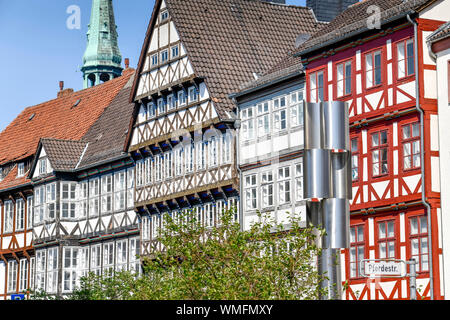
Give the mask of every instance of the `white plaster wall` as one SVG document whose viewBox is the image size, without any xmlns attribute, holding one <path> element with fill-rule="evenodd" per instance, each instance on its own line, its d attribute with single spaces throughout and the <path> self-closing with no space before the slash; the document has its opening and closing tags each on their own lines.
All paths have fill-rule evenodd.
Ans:
<svg viewBox="0 0 450 320">
<path fill-rule="evenodd" d="M 449 89 L 447 80 L 448 78 L 448 68 L 447 64 L 450 59 L 450 48 L 438 54 L 437 63 L 437 83 L 438 105 L 439 140 L 440 158 L 440 181 L 442 182 L 440 186 L 441 194 L 442 226 L 442 238 L 444 278 L 444 290 L 446 299 L 450 299 L 450 232 L 445 230 L 450 230 L 450 184 L 444 182 L 448 180 L 444 178 L 450 176 L 450 139 L 447 138 L 450 136 L 450 129 L 448 125 L 450 122 L 450 111 L 448 103 L 448 91 Z"/>
<path fill-rule="evenodd" d="M 422 19 L 428 19 L 444 21 L 448 21 L 449 19 L 450 5 L 450 1 L 446 0 L 441 0 L 431 5 L 420 13 L 419 16 Z"/>
</svg>

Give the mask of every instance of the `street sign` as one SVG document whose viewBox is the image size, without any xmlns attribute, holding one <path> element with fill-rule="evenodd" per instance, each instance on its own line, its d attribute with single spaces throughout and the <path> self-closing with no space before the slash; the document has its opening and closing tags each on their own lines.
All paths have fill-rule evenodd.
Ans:
<svg viewBox="0 0 450 320">
<path fill-rule="evenodd" d="M 365 259 L 361 261 L 360 268 L 361 268 L 360 272 L 362 276 L 371 278 L 378 277 L 399 278 L 406 277 L 407 273 L 406 261 L 394 259 Z"/>
<path fill-rule="evenodd" d="M 15 294 L 11 295 L 11 300 L 25 300 L 25 295 L 23 294 Z"/>
</svg>

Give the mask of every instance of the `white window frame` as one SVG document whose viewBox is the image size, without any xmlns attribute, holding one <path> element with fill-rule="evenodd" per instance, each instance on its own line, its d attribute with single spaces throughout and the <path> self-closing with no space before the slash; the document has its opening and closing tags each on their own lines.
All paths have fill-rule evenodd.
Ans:
<svg viewBox="0 0 450 320">
<path fill-rule="evenodd" d="M 259 103 L 256 108 L 257 112 L 257 135 L 258 137 L 262 137 L 267 135 L 270 134 L 271 127 L 270 120 L 270 101 L 266 101 Z"/>
<path fill-rule="evenodd" d="M 89 180 L 89 218 L 95 218 L 99 216 L 100 208 L 100 179 L 98 178 L 94 178 Z"/>
<path fill-rule="evenodd" d="M 157 66 L 158 64 L 158 55 L 157 53 L 150 56 L 152 57 L 150 57 L 151 63 L 152 68 L 153 66 Z"/>
<path fill-rule="evenodd" d="M 13 293 L 17 291 L 17 287 L 18 269 L 18 265 L 17 261 L 13 260 L 9 260 L 11 261 L 8 261 L 8 270 L 7 289 L 7 293 Z"/>
<path fill-rule="evenodd" d="M 242 137 L 244 141 L 253 140 L 255 137 L 255 126 L 254 111 L 254 107 L 249 107 L 241 111 L 242 127 Z"/>
<path fill-rule="evenodd" d="M 267 170 L 269 171 L 262 172 L 261 175 L 261 199 L 262 203 L 261 204 L 262 208 L 265 208 L 274 206 L 275 201 L 274 203 L 275 198 L 274 195 L 275 189 L 272 170 Z"/>
<path fill-rule="evenodd" d="M 23 177 L 25 174 L 25 164 L 22 162 L 21 162 L 17 164 L 18 168 L 17 178 L 18 177 Z"/>
<path fill-rule="evenodd" d="M 77 182 L 61 182 L 60 188 L 60 201 L 61 219 L 73 219 L 77 218 L 76 214 L 77 196 Z"/>
<path fill-rule="evenodd" d="M 113 210 L 113 178 L 112 174 L 108 174 L 101 177 L 101 214 L 107 214 L 112 212 Z"/>
<path fill-rule="evenodd" d="M 297 91 L 290 94 L 290 120 L 291 118 L 290 124 L 291 128 L 292 128 L 303 125 L 303 90 L 299 90 L 301 91 Z"/>
<path fill-rule="evenodd" d="M 21 259 L 20 262 L 20 266 L 19 271 L 20 269 L 19 278 L 19 292 L 25 292 L 28 288 L 28 263 L 27 259 Z"/>
<path fill-rule="evenodd" d="M 258 208 L 257 175 L 258 174 L 250 174 L 245 177 L 245 209 L 248 211 L 256 210 Z"/>
<path fill-rule="evenodd" d="M 297 163 L 294 168 L 295 178 L 295 198 L 296 202 L 304 200 L 303 195 L 303 163 Z"/>
<path fill-rule="evenodd" d="M 174 45 L 176 46 L 172 46 L 171 49 L 171 58 L 173 59 L 179 57 L 179 45 Z"/>
<path fill-rule="evenodd" d="M 287 102 L 287 96 L 284 96 L 273 99 L 272 103 L 273 123 L 273 131 L 276 132 L 280 132 L 285 131 L 288 129 L 288 125 Z"/>
<path fill-rule="evenodd" d="M 25 226 L 25 201 L 22 199 L 17 199 L 16 202 L 16 220 L 15 227 L 16 231 L 19 231 L 24 230 Z"/>
<path fill-rule="evenodd" d="M 66 293 L 71 292 L 78 286 L 78 266 L 79 260 L 78 256 L 79 252 L 79 248 L 75 247 L 64 247 L 63 250 L 63 264 L 62 287 L 62 291 Z"/>
<path fill-rule="evenodd" d="M 46 289 L 47 293 L 51 294 L 57 292 L 58 280 L 58 249 L 56 246 L 55 248 L 51 248 L 47 249 L 47 258 L 46 281 Z"/>
<path fill-rule="evenodd" d="M 185 106 L 187 103 L 187 99 L 185 91 L 182 89 L 180 90 L 179 90 L 177 94 L 178 106 L 179 107 Z"/>
<path fill-rule="evenodd" d="M 284 166 L 286 167 L 278 168 L 278 196 L 279 194 L 278 200 L 278 204 L 281 205 L 291 203 L 292 198 L 291 193 L 291 167 L 289 166 Z"/>
<path fill-rule="evenodd" d="M 126 208 L 126 194 L 127 188 L 126 170 L 122 170 L 114 173 L 114 210 L 115 212 L 120 211 L 124 211 Z"/>
<path fill-rule="evenodd" d="M 4 233 L 9 233 L 13 232 L 14 211 L 14 205 L 12 201 L 10 200 L 4 202 Z"/>
</svg>

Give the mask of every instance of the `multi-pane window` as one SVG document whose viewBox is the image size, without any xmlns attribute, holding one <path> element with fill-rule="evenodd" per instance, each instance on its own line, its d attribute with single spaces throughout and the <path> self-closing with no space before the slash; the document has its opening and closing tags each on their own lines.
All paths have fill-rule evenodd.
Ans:
<svg viewBox="0 0 450 320">
<path fill-rule="evenodd" d="M 397 50 L 398 78 L 403 78 L 407 76 L 413 75 L 415 71 L 414 60 L 414 48 L 413 39 L 412 39 L 402 41 L 397 44 Z"/>
<path fill-rule="evenodd" d="M 5 201 L 4 206 L 4 231 L 5 233 L 12 232 L 13 230 L 14 209 L 14 206 L 12 201 Z"/>
<path fill-rule="evenodd" d="M 200 140 L 195 143 L 196 144 L 195 149 L 196 154 L 197 170 L 201 170 L 205 169 L 206 165 L 206 143 Z"/>
<path fill-rule="evenodd" d="M 303 164 L 301 163 L 295 165 L 295 193 L 296 201 L 300 201 L 303 200 Z"/>
<path fill-rule="evenodd" d="M 138 274 L 140 273 L 140 263 L 139 259 L 140 249 L 140 244 L 139 239 L 130 239 L 129 248 L 129 270 Z"/>
<path fill-rule="evenodd" d="M 33 211 L 34 213 L 33 206 L 33 196 L 29 196 L 31 197 L 27 197 L 27 227 L 28 229 L 32 228 L 33 220 Z"/>
<path fill-rule="evenodd" d="M 102 213 L 109 213 L 112 211 L 113 199 L 112 193 L 113 191 L 113 177 L 110 173 L 109 175 L 105 175 L 101 177 L 101 203 Z"/>
<path fill-rule="evenodd" d="M 99 178 L 94 178 L 89 181 L 89 216 L 90 218 L 98 216 L 100 207 L 99 204 L 100 200 L 99 199 Z"/>
<path fill-rule="evenodd" d="M 261 174 L 261 195 L 262 207 L 264 208 L 275 205 L 274 204 L 274 192 L 273 175 L 272 171 L 266 171 Z"/>
<path fill-rule="evenodd" d="M 75 218 L 76 210 L 76 192 L 77 184 L 75 183 L 70 183 L 65 182 L 61 183 L 61 208 L 62 218 Z"/>
<path fill-rule="evenodd" d="M 167 96 L 167 107 L 169 111 L 175 109 L 176 107 L 176 103 L 175 96 L 172 94 L 171 94 Z"/>
<path fill-rule="evenodd" d="M 254 120 L 253 115 L 253 107 L 248 108 L 241 111 L 242 127 L 243 139 L 246 140 L 254 139 L 255 135 Z"/>
<path fill-rule="evenodd" d="M 222 154 L 221 152 L 222 158 L 222 164 L 227 164 L 231 162 L 232 160 L 232 134 L 228 133 L 226 133 L 222 135 Z"/>
<path fill-rule="evenodd" d="M 23 177 L 25 174 L 25 166 L 23 162 L 19 162 L 17 166 L 18 166 L 18 170 L 17 177 Z"/>
<path fill-rule="evenodd" d="M 186 95 L 184 90 L 180 90 L 179 92 L 178 90 L 178 106 L 180 107 L 186 105 Z"/>
<path fill-rule="evenodd" d="M 143 216 L 141 221 L 142 239 L 142 240 L 146 241 L 151 239 L 151 220 L 149 216 Z"/>
<path fill-rule="evenodd" d="M 77 212 L 77 216 L 83 218 L 87 217 L 88 211 L 88 201 L 89 185 L 87 181 L 85 181 L 78 184 L 78 198 L 77 207 L 78 205 Z"/>
<path fill-rule="evenodd" d="M 190 142 L 188 142 L 185 146 L 184 148 L 185 152 L 185 171 L 186 173 L 190 173 L 193 172 L 194 168 L 194 144 L 193 144 Z"/>
<path fill-rule="evenodd" d="M 287 127 L 287 120 L 286 97 L 279 97 L 281 98 L 274 99 L 273 102 L 274 125 L 274 130 L 281 131 L 281 130 L 285 130 Z"/>
<path fill-rule="evenodd" d="M 358 143 L 358 139 L 356 138 L 352 139 L 351 140 L 351 150 L 352 154 L 351 157 L 352 179 L 353 181 L 357 181 L 359 177 L 359 158 Z"/>
<path fill-rule="evenodd" d="M 382 83 L 381 62 L 381 51 L 377 51 L 370 53 L 366 54 L 365 58 L 366 62 L 365 64 L 366 68 L 365 72 L 366 78 L 366 88 L 370 88 L 374 86 L 380 85 Z"/>
<path fill-rule="evenodd" d="M 114 209 L 115 211 L 124 210 L 126 206 L 126 171 L 119 171 L 121 172 L 116 172 L 114 175 Z"/>
<path fill-rule="evenodd" d="M 114 271 L 114 243 L 107 243 L 103 245 L 103 269 L 105 274 L 107 274 Z"/>
<path fill-rule="evenodd" d="M 134 181 L 134 169 L 132 168 L 128 168 L 127 171 L 127 208 L 133 208 L 134 206 L 134 186 L 135 188 Z"/>
<path fill-rule="evenodd" d="M 39 175 L 43 175 L 47 173 L 47 158 L 41 158 L 43 159 L 39 159 L 38 163 L 39 169 Z"/>
<path fill-rule="evenodd" d="M 17 288 L 17 279 L 18 267 L 18 263 L 14 260 L 8 262 L 8 272 L 7 291 L 9 293 L 16 292 Z"/>
<path fill-rule="evenodd" d="M 57 289 L 58 279 L 58 248 L 55 247 L 47 250 L 47 268 L 46 272 L 47 278 L 47 284 L 46 289 L 47 293 L 56 293 Z"/>
<path fill-rule="evenodd" d="M 253 210 L 257 208 L 257 181 L 256 183 L 257 178 L 256 173 L 252 175 L 246 176 L 245 181 L 245 191 L 246 209 L 249 210 Z"/>
<path fill-rule="evenodd" d="M 118 241 L 116 244 L 116 271 L 118 271 L 127 270 L 128 256 L 128 246 L 127 240 L 121 240 L 123 241 Z"/>
<path fill-rule="evenodd" d="M 377 176 L 383 175 L 388 173 L 388 135 L 387 130 L 383 130 L 378 132 L 372 133 L 371 137 L 372 147 L 371 151 L 372 153 L 372 176 L 376 177 Z"/>
<path fill-rule="evenodd" d="M 29 287 L 32 291 L 33 290 L 35 289 L 34 285 L 35 273 L 35 257 L 31 257 L 33 258 L 30 258 L 30 276 Z"/>
<path fill-rule="evenodd" d="M 51 184 L 47 184 L 46 187 L 46 198 L 45 215 L 45 219 L 48 220 L 52 220 L 56 218 L 56 185 L 57 184 L 53 183 Z"/>
<path fill-rule="evenodd" d="M 395 224 L 394 221 L 383 221 L 378 223 L 378 250 L 380 259 L 386 259 L 390 258 L 395 259 L 396 255 L 395 246 L 396 248 L 396 240 L 394 228 Z"/>
<path fill-rule="evenodd" d="M 22 259 L 21 261 L 20 259 L 20 264 L 19 283 L 19 292 L 25 292 L 28 288 L 28 262 L 26 259 Z"/>
<path fill-rule="evenodd" d="M 416 216 L 409 219 L 410 225 L 410 238 L 411 254 L 411 258 L 417 262 L 417 271 L 429 271 L 428 241 L 428 236 L 427 221 L 426 216 Z"/>
<path fill-rule="evenodd" d="M 269 102 L 267 101 L 257 105 L 257 127 L 258 137 L 261 137 L 270 133 L 270 117 Z"/>
<path fill-rule="evenodd" d="M 22 199 L 18 199 L 16 202 L 16 230 L 23 230 L 25 226 L 25 201 Z"/>
<path fill-rule="evenodd" d="M 166 106 L 163 98 L 161 98 L 157 100 L 158 112 L 158 114 L 162 114 L 166 112 Z"/>
<path fill-rule="evenodd" d="M 183 161 L 184 153 L 184 149 L 181 143 L 175 147 L 174 154 L 175 175 L 179 176 L 183 174 L 183 168 L 184 164 Z"/>
<path fill-rule="evenodd" d="M 168 10 L 164 10 L 161 14 L 161 21 L 159 22 L 163 22 L 168 19 L 169 15 Z"/>
<path fill-rule="evenodd" d="M 77 279 L 78 279 L 77 275 L 78 255 L 78 248 L 64 248 L 63 272 L 63 291 L 68 292 L 72 291 L 76 288 L 77 284 Z"/>
<path fill-rule="evenodd" d="M 79 260 L 78 265 L 79 263 L 78 269 L 79 267 L 78 276 L 78 280 L 82 277 L 87 277 L 89 273 L 89 247 L 83 247 L 85 248 L 81 248 L 77 249 L 79 250 L 78 256 Z"/>
<path fill-rule="evenodd" d="M 188 93 L 189 103 L 192 103 L 198 100 L 198 96 L 197 89 L 195 87 L 191 87 L 188 89 Z"/>
<path fill-rule="evenodd" d="M 285 204 L 290 202 L 291 200 L 291 179 L 290 168 L 289 166 L 287 167 L 279 168 L 278 171 L 278 188 L 279 200 L 279 204 Z"/>
<path fill-rule="evenodd" d="M 158 63 L 158 54 L 153 54 L 151 57 L 151 64 L 152 66 L 156 66 Z"/>
<path fill-rule="evenodd" d="M 161 53 L 161 64 L 167 62 L 168 60 L 168 50 L 163 50 Z"/>
<path fill-rule="evenodd" d="M 175 47 L 174 45 L 171 49 L 171 58 L 173 59 L 179 56 L 179 47 L 177 44 Z"/>
<path fill-rule="evenodd" d="M 209 163 L 209 167 L 214 167 L 218 165 L 219 154 L 219 150 L 218 146 L 219 144 L 219 140 L 217 136 L 213 136 L 209 139 L 208 144 L 208 151 L 209 151 L 208 155 Z"/>
<path fill-rule="evenodd" d="M 350 61 L 346 61 L 346 62 L 338 64 L 337 65 L 337 96 L 340 97 L 351 94 L 352 88 L 352 62 Z"/>
<path fill-rule="evenodd" d="M 150 119 L 155 117 L 156 116 L 157 104 L 152 101 L 153 102 L 149 102 L 147 108 L 148 118 Z"/>
<path fill-rule="evenodd" d="M 419 123 L 418 122 L 409 124 L 402 126 L 402 134 L 403 156 L 403 167 L 405 170 L 419 168 L 421 165 L 420 142 L 420 130 Z"/>
<path fill-rule="evenodd" d="M 102 254 L 101 250 L 102 248 L 101 244 L 99 244 L 91 247 L 90 272 L 91 272 L 99 276 L 102 274 L 101 263 Z"/>
<path fill-rule="evenodd" d="M 297 91 L 299 92 L 292 93 L 290 96 L 290 109 L 291 123 L 291 127 L 293 127 L 304 124 L 303 123 L 303 91 Z"/>
<path fill-rule="evenodd" d="M 311 73 L 310 76 L 310 101 L 314 103 L 324 101 L 324 71 L 316 71 L 318 72 Z"/>
<path fill-rule="evenodd" d="M 46 263 L 46 250 L 44 249 L 45 250 L 40 250 L 36 251 L 36 289 L 41 290 L 45 290 L 45 285 Z"/>
<path fill-rule="evenodd" d="M 365 253 L 364 226 L 362 225 L 355 226 L 351 226 L 350 229 L 350 262 L 349 260 L 350 266 L 350 278 L 356 278 L 360 277 L 360 268 L 361 262 L 365 257 Z"/>
</svg>

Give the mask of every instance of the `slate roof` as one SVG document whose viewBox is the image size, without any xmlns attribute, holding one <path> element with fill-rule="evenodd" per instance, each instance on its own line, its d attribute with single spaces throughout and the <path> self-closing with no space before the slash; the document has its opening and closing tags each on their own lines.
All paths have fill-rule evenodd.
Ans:
<svg viewBox="0 0 450 320">
<path fill-rule="evenodd" d="M 431 43 L 438 41 L 447 37 L 450 36 L 450 21 L 447 22 L 443 24 L 431 34 L 428 36 L 426 40 Z"/>
<path fill-rule="evenodd" d="M 165 0 L 168 10 L 186 50 L 196 76 L 205 78 L 206 84 L 214 102 L 219 116 L 223 119 L 228 118 L 227 111 L 231 111 L 235 107 L 228 95 L 239 90 L 239 85 L 254 79 L 253 73 L 263 74 L 287 54 L 289 50 L 293 51 L 295 47 L 295 41 L 300 34 L 311 34 L 324 24 L 317 21 L 311 8 L 263 2 L 258 0 Z M 146 37 L 142 51 L 147 52 L 155 16 L 154 12 Z M 142 69 L 143 59 L 141 55 L 138 71 Z M 155 9 L 159 6 L 160 0 L 156 0 Z"/>
<path fill-rule="evenodd" d="M 399 15 L 405 14 L 412 10 L 417 10 L 430 3 L 436 0 L 365 0 L 351 6 L 339 15 L 333 20 L 318 31 L 297 50 L 297 54 L 303 55 L 317 48 L 328 46 L 338 42 L 350 36 L 356 31 L 362 31 L 367 30 L 369 18 L 374 15 L 374 11 L 368 7 L 373 6 L 380 8 L 381 24 Z"/>
</svg>

